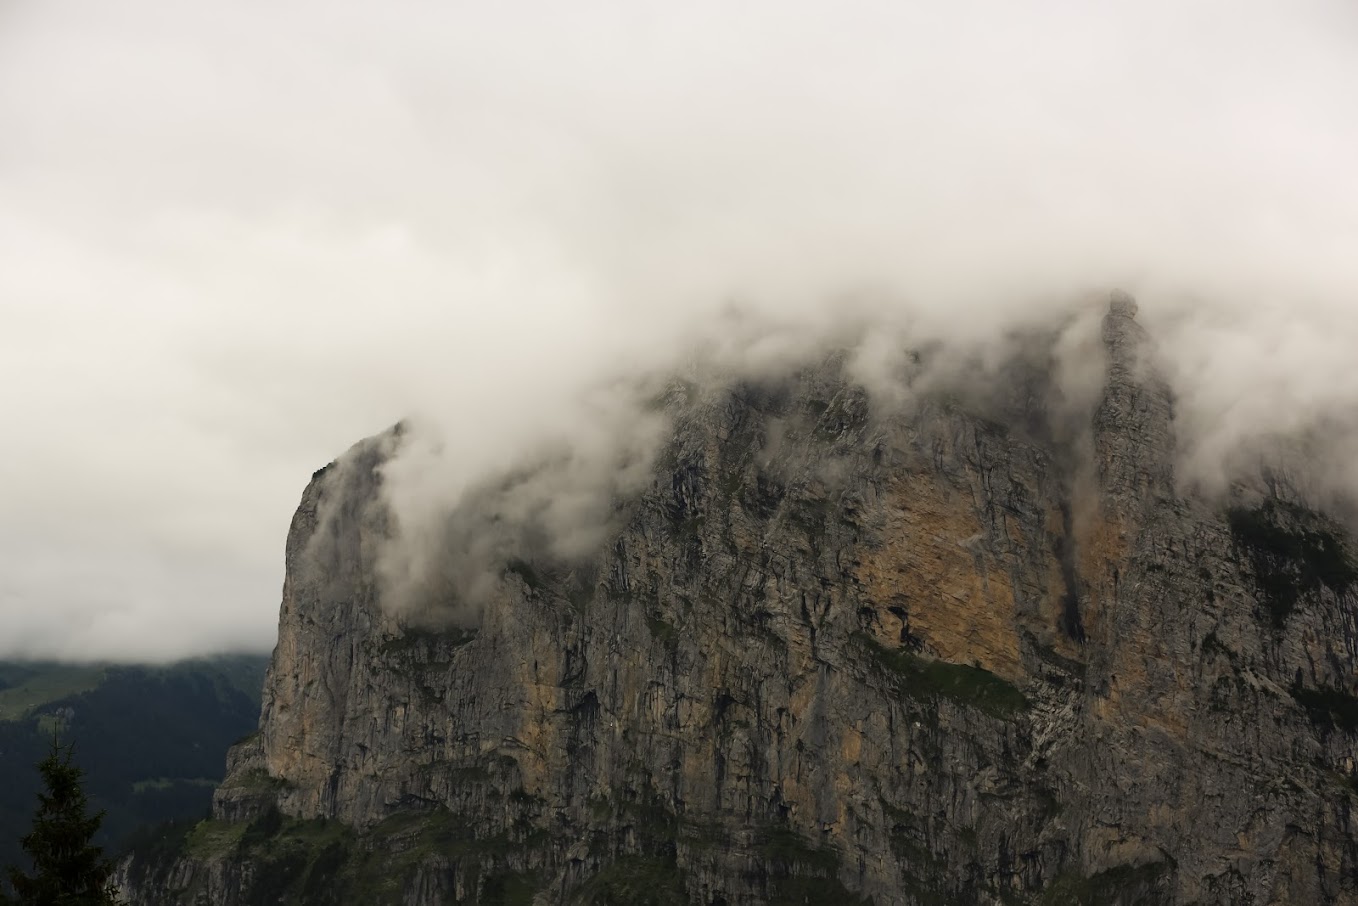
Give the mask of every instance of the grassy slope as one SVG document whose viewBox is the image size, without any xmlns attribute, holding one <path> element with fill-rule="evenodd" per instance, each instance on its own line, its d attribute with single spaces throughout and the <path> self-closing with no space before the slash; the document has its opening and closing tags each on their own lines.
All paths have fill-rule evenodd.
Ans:
<svg viewBox="0 0 1358 906">
<path fill-rule="evenodd" d="M 18 720 L 45 704 L 95 688 L 104 677 L 104 667 L 100 665 L 79 665 L 37 662 L 0 662 L 0 721 Z"/>
</svg>

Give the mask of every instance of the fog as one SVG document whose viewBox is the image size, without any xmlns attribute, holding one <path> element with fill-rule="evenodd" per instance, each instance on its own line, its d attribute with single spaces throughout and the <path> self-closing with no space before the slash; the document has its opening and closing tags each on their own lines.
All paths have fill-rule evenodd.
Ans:
<svg viewBox="0 0 1358 906">
<path fill-rule="evenodd" d="M 897 337 L 984 347 L 1017 326 L 1041 323 L 1121 288 L 1137 296 L 1178 396 L 1185 476 L 1210 492 L 1274 432 L 1325 437 L 1325 482 L 1358 488 L 1348 451 L 1358 378 L 1349 361 L 1358 338 L 1358 183 L 1349 172 L 1358 156 L 1358 9 L 1345 2 L 1233 0 L 906 4 L 882 2 L 499 3 L 252 0 L 206 6 L 159 0 L 13 0 L 0 6 L 0 388 L 0 656 L 163 658 L 273 644 L 287 522 L 309 474 L 357 440 L 409 415 L 424 439 L 393 471 L 393 494 L 412 526 L 455 503 L 488 472 L 556 445 L 579 445 L 580 488 L 613 488 L 606 465 L 644 449 L 621 397 L 598 391 L 624 375 L 655 374 L 713 349 L 737 363 L 781 356 L 850 321 L 881 325 L 874 354 L 889 355 Z M 587 522 L 594 498 L 585 492 L 571 512 Z"/>
</svg>

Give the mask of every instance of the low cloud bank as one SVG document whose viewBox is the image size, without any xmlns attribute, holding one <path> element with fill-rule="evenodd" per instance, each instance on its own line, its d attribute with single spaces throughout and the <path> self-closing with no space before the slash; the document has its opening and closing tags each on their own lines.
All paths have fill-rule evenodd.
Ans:
<svg viewBox="0 0 1358 906">
<path fill-rule="evenodd" d="M 638 474 L 652 430 L 599 387 L 684 366 L 694 348 L 750 366 L 854 325 L 873 324 L 862 365 L 889 363 L 896 338 L 989 349 L 1012 331 L 1054 320 L 1119 286 L 1137 296 L 1178 394 L 1186 476 L 1218 489 L 1240 459 L 1278 433 L 1316 438 L 1328 486 L 1358 488 L 1352 427 L 1358 384 L 1347 358 L 1358 343 L 1358 183 L 1345 177 L 1358 153 L 1358 20 L 1347 2 L 1235 0 L 913 4 L 858 2 L 483 4 L 298 0 L 199 7 L 162 0 L 27 0 L 0 11 L 0 377 L 8 446 L 0 464 L 0 654 L 161 658 L 272 641 L 286 522 L 304 476 L 350 442 L 408 414 L 428 432 L 392 470 L 392 490 L 409 525 L 431 520 L 505 465 L 538 456 L 576 493 L 546 493 L 533 482 L 485 505 L 546 524 L 597 512 L 593 498 Z"/>
</svg>

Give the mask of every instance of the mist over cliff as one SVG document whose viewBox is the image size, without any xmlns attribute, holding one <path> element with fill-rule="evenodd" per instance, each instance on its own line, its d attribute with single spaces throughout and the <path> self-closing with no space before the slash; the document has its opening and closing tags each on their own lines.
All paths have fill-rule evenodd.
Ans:
<svg viewBox="0 0 1358 906">
<path fill-rule="evenodd" d="M 775 393 L 826 367 L 838 368 L 862 393 L 863 418 L 872 430 L 948 399 L 977 414 L 1004 412 L 1013 405 L 1015 367 L 1048 375 L 1040 395 L 1027 401 L 1045 436 L 1059 444 L 1073 477 L 1077 521 L 1095 517 L 1088 488 L 1097 464 L 1093 441 L 1096 407 L 1109 388 L 1107 341 L 1100 328 L 1109 307 L 1137 316 L 1141 306 L 1125 293 L 1114 291 L 1043 308 L 1027 318 L 933 335 L 894 317 L 902 310 L 847 311 L 838 324 L 775 324 L 728 310 L 721 329 L 679 355 L 617 374 L 563 400 L 550 423 L 537 423 L 492 465 L 468 471 L 463 443 L 484 444 L 484 438 L 459 438 L 470 426 L 415 418 L 341 456 L 336 468 L 379 477 L 379 492 L 369 505 L 381 514 L 383 539 L 376 569 L 385 608 L 417 621 L 432 617 L 475 626 L 485 603 L 501 596 L 514 563 L 576 563 L 595 557 L 632 514 L 631 503 L 652 483 L 657 461 L 694 408 L 749 386 Z M 1222 508 L 1258 492 L 1260 474 L 1275 476 L 1309 504 L 1351 522 L 1358 497 L 1355 421 L 1337 401 L 1310 405 L 1337 386 L 1312 394 L 1281 379 L 1275 361 L 1252 365 L 1221 360 L 1192 344 L 1217 340 L 1241 355 L 1242 335 L 1172 320 L 1142 330 L 1148 339 L 1122 366 L 1138 379 L 1162 383 L 1171 402 L 1172 430 L 1163 465 L 1179 493 Z M 798 427 L 772 416 L 759 455 L 766 464 L 776 459 L 783 434 Z M 1250 367 L 1258 367 L 1273 378 L 1259 385 Z M 1217 369 L 1205 381 L 1193 368 Z M 322 508 L 321 525 L 339 515 Z"/>
<path fill-rule="evenodd" d="M 414 438 L 390 470 L 390 492 L 407 527 L 438 518 L 505 466 L 551 457 L 577 494 L 547 521 L 594 523 L 600 492 L 648 454 L 650 388 L 701 359 L 737 373 L 776 370 L 848 345 L 867 368 L 891 375 L 903 350 L 950 349 L 955 360 L 994 360 L 1015 331 L 1059 329 L 1118 287 L 1136 296 L 1175 392 L 1184 476 L 1219 494 L 1239 464 L 1279 433 L 1317 444 L 1326 489 L 1351 490 L 1355 265 L 1356 184 L 1341 176 L 1358 153 L 1358 114 L 1346 89 L 1358 79 L 1354 10 L 1344 2 L 1152 2 L 768 3 L 385 4 L 354 0 L 193 7 L 163 0 L 10 3 L 0 14 L 0 306 L 0 379 L 15 390 L 0 401 L 10 446 L 2 465 L 0 628 L 6 650 L 67 656 L 168 657 L 226 644 L 271 645 L 280 572 L 275 549 L 301 478 L 357 438 L 409 416 Z"/>
</svg>

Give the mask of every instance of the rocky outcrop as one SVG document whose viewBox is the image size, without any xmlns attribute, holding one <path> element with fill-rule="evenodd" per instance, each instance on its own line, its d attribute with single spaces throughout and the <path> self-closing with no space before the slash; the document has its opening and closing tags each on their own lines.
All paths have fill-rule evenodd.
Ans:
<svg viewBox="0 0 1358 906">
<path fill-rule="evenodd" d="M 1092 411 L 1056 425 L 1052 371 L 1040 353 L 1016 360 L 984 405 L 935 389 L 899 411 L 880 413 L 833 359 L 785 379 L 668 396 L 676 426 L 646 491 L 623 505 L 619 531 L 597 556 L 566 562 L 531 556 L 506 562 L 501 590 L 472 627 L 400 621 L 377 606 L 376 559 L 387 530 L 378 468 L 399 437 L 373 439 L 313 478 L 288 535 L 286 587 L 258 735 L 235 750 L 211 820 L 122 867 L 124 888 L 134 903 L 809 903 L 1358 903 L 1358 840 L 1350 819 L 1358 794 L 1358 622 L 1353 542 L 1338 524 L 1276 481 L 1242 485 L 1227 504 L 1176 491 L 1173 398 L 1153 369 L 1131 299 L 1115 297 L 1102 326 L 1106 381 Z"/>
</svg>

